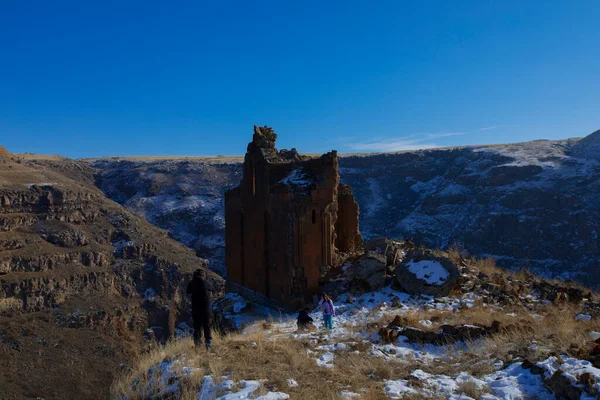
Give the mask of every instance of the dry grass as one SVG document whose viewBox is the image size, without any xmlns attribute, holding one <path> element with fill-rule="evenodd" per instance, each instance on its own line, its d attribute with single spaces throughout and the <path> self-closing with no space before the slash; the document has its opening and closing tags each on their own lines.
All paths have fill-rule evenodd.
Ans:
<svg viewBox="0 0 600 400">
<path fill-rule="evenodd" d="M 519 315 L 522 327 L 527 329 L 516 329 L 486 337 L 466 344 L 467 351 L 449 351 L 449 360 L 445 363 L 436 365 L 436 373 L 455 373 L 460 372 L 452 367 L 458 365 L 462 371 L 467 371 L 475 376 L 482 376 L 493 371 L 493 364 L 497 359 L 508 363 L 516 357 L 526 358 L 534 362 L 543 360 L 551 353 L 576 355 L 577 349 L 585 349 L 590 343 L 589 331 L 600 329 L 600 321 L 574 321 L 578 311 L 572 307 L 558 307 L 551 305 L 546 308 L 545 312 L 537 317 L 526 314 Z"/>
<path fill-rule="evenodd" d="M 465 252 L 455 245 L 444 252 L 457 266 L 466 265 L 470 268 L 485 273 L 488 277 L 501 276 L 506 278 L 510 277 L 515 280 L 522 281 L 522 282 L 536 278 L 534 274 L 527 268 L 522 268 L 515 271 L 510 271 L 497 266 L 495 261 L 492 257 L 484 258 L 475 258 L 466 256 Z"/>
<path fill-rule="evenodd" d="M 419 326 L 418 321 L 425 319 L 436 320 L 435 325 L 448 324 L 459 325 L 464 323 L 490 325 L 493 320 L 500 320 L 503 326 L 511 324 L 528 328 L 511 330 L 466 343 L 446 345 L 447 355 L 434 363 L 424 364 L 406 358 L 395 361 L 369 354 L 370 343 L 360 343 L 352 348 L 360 350 L 359 354 L 336 351 L 334 363 L 336 367 L 329 369 L 318 367 L 314 359 L 318 354 L 306 354 L 310 345 L 306 342 L 283 337 L 276 340 L 265 337 L 265 331 L 258 326 L 247 335 L 229 335 L 215 338 L 214 350 L 209 354 L 202 350 L 196 350 L 190 339 L 173 342 L 154 350 L 139 360 L 134 369 L 112 386 L 112 395 L 124 394 L 127 399 L 140 399 L 148 396 L 148 392 L 132 391 L 132 382 L 145 383 L 153 377 L 148 374 L 149 368 L 176 355 L 186 355 L 187 365 L 196 368 L 196 373 L 181 379 L 183 387 L 182 399 L 195 399 L 202 385 L 204 375 L 212 375 L 217 382 L 225 376 L 236 382 L 243 379 L 264 381 L 262 392 L 277 391 L 288 393 L 292 398 L 309 399 L 337 399 L 341 390 L 360 392 L 363 399 L 386 399 L 382 386 L 384 381 L 406 378 L 416 367 L 429 373 L 453 376 L 463 371 L 479 377 L 492 373 L 497 368 L 493 364 L 498 360 L 508 362 L 519 356 L 536 362 L 547 357 L 549 353 L 567 353 L 574 348 L 586 346 L 589 342 L 589 330 L 600 330 L 600 323 L 596 321 L 574 321 L 578 310 L 574 307 L 560 307 L 552 305 L 540 305 L 533 316 L 524 308 L 515 308 L 516 317 L 506 315 L 506 311 L 487 308 L 464 309 L 457 312 L 434 310 L 420 310 L 408 312 L 404 316 L 409 322 Z M 466 383 L 461 385 L 460 391 L 474 398 L 480 398 L 487 390 Z M 294 388 L 288 387 L 287 380 L 291 378 L 295 379 L 300 385 Z M 149 387 L 150 392 L 157 393 L 165 387 Z"/>
<path fill-rule="evenodd" d="M 225 376 L 236 382 L 240 380 L 264 380 L 262 391 L 279 391 L 287 393 L 293 398 L 304 399 L 339 399 L 339 393 L 343 390 L 361 392 L 361 399 L 376 400 L 386 398 L 381 385 L 382 380 L 403 378 L 412 371 L 407 365 L 364 354 L 353 354 L 349 352 L 336 352 L 334 362 L 335 368 L 328 369 L 317 366 L 314 358 L 317 354 L 308 355 L 305 343 L 291 339 L 267 340 L 262 330 L 257 330 L 249 335 L 230 335 L 215 338 L 213 351 L 209 354 L 202 350 L 196 350 L 191 340 L 187 339 L 169 343 L 165 346 L 151 352 L 141 359 L 131 371 L 113 384 L 111 392 L 115 398 L 122 395 L 129 399 L 138 399 L 147 398 L 150 393 L 157 393 L 164 389 L 164 384 L 142 390 L 132 390 L 133 382 L 138 382 L 137 388 L 142 388 L 153 376 L 147 372 L 153 366 L 176 355 L 186 355 L 188 359 L 187 365 L 197 368 L 196 373 L 189 377 L 181 378 L 184 389 L 180 398 L 194 400 L 202 385 L 202 380 L 205 375 L 211 375 L 218 381 Z M 298 382 L 298 387 L 290 388 L 286 382 L 291 378 Z"/>
<path fill-rule="evenodd" d="M 1 299 L 0 300 L 0 312 L 13 311 L 22 310 L 23 306 L 23 302 L 21 300 L 14 298 L 3 298 Z"/>
<path fill-rule="evenodd" d="M 478 399 L 492 390 L 487 386 L 482 387 L 478 387 L 474 382 L 470 381 L 465 381 L 460 384 L 458 388 L 458 392 L 466 395 L 474 399 Z"/>
<path fill-rule="evenodd" d="M 186 365 L 196 368 L 196 373 L 179 380 L 183 383 L 182 399 L 196 399 L 204 376 L 211 375 L 217 382 L 225 376 L 235 382 L 245 379 L 262 381 L 261 393 L 280 391 L 290 394 L 291 398 L 308 399 L 337 399 L 343 390 L 360 393 L 362 399 L 385 399 L 382 382 L 406 378 L 414 369 L 419 368 L 429 373 L 453 376 L 464 371 L 480 378 L 497 370 L 496 361 L 510 362 L 518 357 L 536 361 L 546 358 L 550 353 L 575 355 L 578 348 L 583 349 L 590 343 L 589 330 L 600 331 L 600 324 L 597 320 L 576 322 L 575 318 L 581 307 L 540 303 L 500 307 L 478 303 L 475 307 L 456 310 L 423 308 L 399 312 L 407 326 L 417 327 L 423 330 L 437 331 L 442 325 L 474 325 L 489 326 L 495 321 L 510 329 L 466 343 L 449 344 L 445 346 L 446 356 L 427 364 L 407 358 L 397 360 L 370 355 L 371 343 L 361 342 L 351 347 L 360 353 L 335 351 L 334 368 L 329 369 L 318 367 L 314 359 L 318 354 L 307 354 L 309 343 L 289 338 L 274 331 L 268 339 L 259 324 L 253 330 L 247 329 L 245 335 L 229 335 L 216 338 L 213 352 L 209 354 L 194 348 L 191 340 L 181 340 L 155 350 L 140 359 L 135 368 L 113 385 L 112 392 L 114 396 L 121 394 L 130 399 L 147 398 L 149 393 L 131 391 L 133 381 L 144 383 L 153 378 L 147 373 L 150 367 L 178 355 L 187 357 Z M 485 273 L 491 280 L 509 277 L 523 282 L 532 279 L 527 270 L 513 273 L 502 270 L 490 259 L 464 260 L 457 251 L 451 254 L 459 264 L 465 262 L 472 268 Z M 473 398 L 479 398 L 490 390 L 486 387 L 481 388 L 469 382 L 460 384 L 459 391 Z M 389 315 L 366 328 L 374 330 L 389 323 L 395 315 Z M 365 326 L 345 326 L 348 331 L 364 331 Z M 289 378 L 295 379 L 300 386 L 291 388 L 286 384 Z M 153 387 L 151 393 L 156 393 L 165 387 Z M 422 320 L 432 321 L 430 326 L 421 325 Z M 426 398 L 419 395 L 409 395 L 404 398 Z"/>
<path fill-rule="evenodd" d="M 184 340 L 172 341 L 163 346 L 156 344 L 153 349 L 137 357 L 131 369 L 112 384 L 111 388 L 111 392 L 114 396 L 121 395 L 125 396 L 130 399 L 140 399 L 145 398 L 148 393 L 156 393 L 165 387 L 149 387 L 147 391 L 136 390 L 133 382 L 146 382 L 151 381 L 154 376 L 149 372 L 150 368 L 176 355 L 183 354 L 192 353 L 194 349 L 193 343 L 190 338 L 189 340 Z"/>
</svg>

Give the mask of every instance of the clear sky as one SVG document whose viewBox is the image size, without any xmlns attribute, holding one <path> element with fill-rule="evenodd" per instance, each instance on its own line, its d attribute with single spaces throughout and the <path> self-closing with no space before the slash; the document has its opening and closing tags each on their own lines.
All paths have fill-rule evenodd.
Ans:
<svg viewBox="0 0 600 400">
<path fill-rule="evenodd" d="M 297 147 L 300 152 L 320 152 L 332 149 L 342 152 L 398 150 L 436 146 L 495 143 L 584 136 L 600 128 L 600 0 L 521 1 L 290 1 L 90 1 L 4 0 L 0 2 L 0 143 L 11 151 L 57 154 L 73 157 L 116 155 L 242 155 L 251 136 L 253 124 L 270 125 L 279 133 L 278 148 Z"/>
</svg>

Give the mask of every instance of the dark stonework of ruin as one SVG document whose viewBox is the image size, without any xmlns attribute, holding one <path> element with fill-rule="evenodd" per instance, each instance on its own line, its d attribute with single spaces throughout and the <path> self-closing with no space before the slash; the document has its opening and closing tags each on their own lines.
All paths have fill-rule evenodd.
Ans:
<svg viewBox="0 0 600 400">
<path fill-rule="evenodd" d="M 359 209 L 350 187 L 339 183 L 337 151 L 333 151 L 316 158 L 301 156 L 295 149 L 278 151 L 275 147 L 277 135 L 271 128 L 254 126 L 253 140 L 248 146 L 243 167 L 243 176 L 240 186 L 226 192 L 225 199 L 227 277 L 231 287 L 248 289 L 289 307 L 299 307 L 313 302 L 314 295 L 318 294 L 320 277 L 333 265 L 338 252 L 352 252 L 362 240 L 358 225 Z"/>
</svg>

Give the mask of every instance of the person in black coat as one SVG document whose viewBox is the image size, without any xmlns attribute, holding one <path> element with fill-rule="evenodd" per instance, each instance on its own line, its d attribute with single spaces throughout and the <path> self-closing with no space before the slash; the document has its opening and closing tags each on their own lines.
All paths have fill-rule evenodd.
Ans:
<svg viewBox="0 0 600 400">
<path fill-rule="evenodd" d="M 204 333 L 206 349 L 212 348 L 212 337 L 210 327 L 212 316 L 212 312 L 209 291 L 213 291 L 212 285 L 206 279 L 206 272 L 198 268 L 194 273 L 192 280 L 189 283 L 186 291 L 188 295 L 191 295 L 194 336 L 194 341 L 196 346 L 200 346 L 202 341 L 202 331 Z"/>
<path fill-rule="evenodd" d="M 305 308 L 299 312 L 297 320 L 297 324 L 298 330 L 302 330 L 309 329 L 311 324 L 314 320 L 311 318 L 309 314 L 310 310 L 309 308 Z"/>
</svg>

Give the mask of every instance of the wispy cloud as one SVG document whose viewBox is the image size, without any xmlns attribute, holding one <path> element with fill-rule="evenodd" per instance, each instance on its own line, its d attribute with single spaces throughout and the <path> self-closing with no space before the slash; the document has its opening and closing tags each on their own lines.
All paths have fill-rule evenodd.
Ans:
<svg viewBox="0 0 600 400">
<path fill-rule="evenodd" d="M 432 141 L 438 138 L 461 135 L 467 134 L 469 132 L 437 132 L 433 133 L 417 133 L 401 136 L 403 137 L 383 138 L 373 138 L 368 141 L 359 141 L 345 140 L 345 146 L 350 149 L 355 151 L 380 152 L 390 152 L 406 150 L 426 149 L 440 147 Z"/>
<path fill-rule="evenodd" d="M 428 133 L 427 132 L 426 137 L 430 139 L 445 137 L 454 136 L 464 135 L 469 133 L 467 132 L 442 132 L 438 133 Z"/>
<path fill-rule="evenodd" d="M 479 129 L 479 131 L 485 131 L 495 129 L 501 127 L 501 125 L 495 125 L 491 126 L 485 127 Z"/>
<path fill-rule="evenodd" d="M 466 135 L 482 131 L 490 130 L 500 127 L 500 125 L 493 125 L 469 131 L 443 132 L 438 132 L 416 133 L 405 135 L 399 137 L 383 138 L 372 138 L 367 141 L 357 141 L 353 138 L 346 137 L 338 141 L 342 145 L 352 151 L 377 152 L 390 152 L 406 150 L 428 149 L 437 147 L 441 147 L 436 143 L 436 139 L 447 137 Z"/>
<path fill-rule="evenodd" d="M 385 152 L 389 152 L 405 150 L 414 150 L 438 147 L 433 143 L 422 143 L 418 140 L 405 140 L 398 138 L 397 139 L 381 140 L 362 142 L 348 143 L 347 145 L 350 149 L 358 151 Z"/>
</svg>

